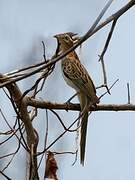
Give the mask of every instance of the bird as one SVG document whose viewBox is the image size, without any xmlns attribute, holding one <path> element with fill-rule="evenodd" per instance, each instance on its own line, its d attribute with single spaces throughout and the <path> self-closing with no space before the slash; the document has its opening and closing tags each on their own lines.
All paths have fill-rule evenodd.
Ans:
<svg viewBox="0 0 135 180">
<path fill-rule="evenodd" d="M 96 94 L 96 89 L 94 84 L 88 72 L 84 66 L 81 62 L 75 50 L 67 54 L 61 61 L 61 68 L 64 79 L 68 85 L 74 89 L 77 93 L 77 94 L 80 104 L 82 116 L 81 118 L 80 143 L 80 163 L 84 166 L 85 153 L 86 143 L 87 126 L 88 122 L 89 106 L 95 106 L 99 103 L 99 99 Z M 60 52 L 58 53 L 65 53 L 68 49 L 72 47 L 77 38 L 75 38 L 76 33 L 69 32 L 67 33 L 58 34 L 54 36 L 57 40 L 59 46 L 57 50 Z"/>
</svg>

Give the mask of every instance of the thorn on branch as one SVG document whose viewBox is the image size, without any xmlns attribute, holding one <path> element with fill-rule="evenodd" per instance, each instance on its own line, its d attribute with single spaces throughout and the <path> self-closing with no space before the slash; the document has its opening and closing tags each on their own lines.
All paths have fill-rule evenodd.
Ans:
<svg viewBox="0 0 135 180">
<path fill-rule="evenodd" d="M 42 42 L 43 48 L 43 56 L 45 63 L 47 63 L 46 54 L 45 44 L 43 40 Z"/>
<path fill-rule="evenodd" d="M 75 158 L 73 163 L 72 164 L 73 167 L 77 161 L 78 153 L 78 148 L 75 153 Z"/>
<path fill-rule="evenodd" d="M 118 78 L 110 87 L 109 90 L 110 91 L 113 87 L 119 80 Z M 106 94 L 108 93 L 107 90 L 106 92 L 102 94 L 99 98 L 100 99 Z"/>
<path fill-rule="evenodd" d="M 127 88 L 128 100 L 128 104 L 131 104 L 130 99 L 130 87 L 128 82 L 127 84 Z"/>
<path fill-rule="evenodd" d="M 103 84 L 95 88 L 97 89 L 105 87 L 109 95 L 110 94 L 111 95 L 110 91 L 107 85 L 108 84 Z"/>
</svg>

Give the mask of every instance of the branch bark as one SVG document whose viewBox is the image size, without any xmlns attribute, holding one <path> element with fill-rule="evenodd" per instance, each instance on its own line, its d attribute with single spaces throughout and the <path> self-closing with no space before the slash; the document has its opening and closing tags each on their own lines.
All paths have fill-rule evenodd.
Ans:
<svg viewBox="0 0 135 180">
<path fill-rule="evenodd" d="M 5 87 L 7 88 L 13 101 L 13 107 L 15 104 L 15 110 L 18 117 L 24 124 L 26 132 L 27 141 L 28 147 L 28 153 L 27 151 L 28 159 L 27 176 L 27 180 L 38 180 L 39 178 L 38 174 L 37 159 L 37 154 L 38 136 L 37 132 L 34 130 L 29 113 L 28 112 L 27 107 L 30 106 L 37 108 L 44 109 L 53 109 L 71 111 L 80 111 L 80 104 L 64 103 L 62 104 L 43 101 L 26 96 L 21 92 L 19 88 L 15 82 L 19 81 L 35 74 L 43 70 L 47 70 L 45 69 L 53 65 L 64 57 L 69 53 L 74 50 L 94 34 L 109 23 L 113 21 L 115 22 L 121 16 L 128 10 L 135 5 L 135 0 L 131 0 L 123 7 L 115 13 L 109 17 L 103 22 L 97 26 L 98 23 L 105 11 L 106 10 L 102 11 L 94 23 L 91 27 L 79 41 L 71 48 L 64 53 L 57 57 L 50 59 L 29 67 L 17 71 L 16 75 L 13 74 L 15 78 L 9 78 L 11 73 L 9 73 L 9 77 L 4 75 L 0 74 L 0 88 Z M 95 107 L 90 106 L 89 110 L 92 111 L 135 111 L 135 104 L 130 104 L 130 99 L 128 104 L 100 104 Z M 57 140 L 61 138 L 66 132 L 71 131 L 70 128 L 76 123 L 79 118 L 78 118 L 67 128 L 66 128 L 64 132 L 58 137 L 47 147 L 43 151 L 38 154 L 39 155 L 45 152 L 55 143 L 57 142 Z M 26 73 L 19 74 L 19 71 L 20 72 L 24 71 Z M 25 70 L 31 70 L 30 72 L 26 71 Z M 26 90 L 25 95 L 28 94 Z M 109 2 L 110 2 L 114 0 L 110 0 Z M 107 41 L 107 47 L 108 45 L 108 41 Z"/>
<path fill-rule="evenodd" d="M 27 105 L 30 106 L 37 108 L 44 109 L 49 109 L 64 110 L 69 111 L 67 110 L 76 111 L 80 111 L 80 104 L 65 103 L 61 104 L 63 103 L 51 103 L 53 102 L 39 100 L 28 97 L 27 98 Z M 135 111 L 135 104 L 98 104 L 97 107 L 91 107 L 90 106 L 89 111 Z"/>
<path fill-rule="evenodd" d="M 27 153 L 28 159 L 28 160 L 27 167 L 28 165 L 27 172 L 27 180 L 38 180 L 37 163 L 37 159 L 35 155 L 37 151 L 37 144 L 38 144 L 36 135 L 33 127 L 32 124 L 29 114 L 27 110 L 27 105 L 26 100 L 24 97 L 22 100 L 22 94 L 18 86 L 14 83 L 6 85 L 6 87 L 10 94 L 11 98 L 15 104 L 16 108 L 16 110 L 18 118 L 19 119 L 23 122 L 25 127 L 27 140 L 28 148 L 29 148 Z M 0 83 L 7 81 L 7 77 L 1 74 L 0 75 Z"/>
</svg>

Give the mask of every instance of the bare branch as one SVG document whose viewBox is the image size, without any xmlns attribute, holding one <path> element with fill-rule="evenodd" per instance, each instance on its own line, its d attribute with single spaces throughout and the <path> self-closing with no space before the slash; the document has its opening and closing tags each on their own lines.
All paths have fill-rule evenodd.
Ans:
<svg viewBox="0 0 135 180">
<path fill-rule="evenodd" d="M 65 130 L 71 132 L 77 131 L 77 129 L 81 126 L 77 126 L 77 128 L 72 130 L 71 130 L 67 128 L 66 127 L 63 122 L 59 115 L 53 110 L 51 108 L 50 110 L 54 115 L 55 113 L 55 115 L 61 124 L 64 129 Z"/>
<path fill-rule="evenodd" d="M 80 111 L 80 105 L 78 104 L 69 103 L 67 107 L 67 104 L 63 103 L 64 104 L 58 103 L 54 103 L 46 101 L 31 99 L 33 98 L 29 98 L 28 105 L 31 106 L 42 109 L 50 109 L 63 110 Z M 135 104 L 117 104 L 119 105 L 115 104 L 98 104 L 100 105 L 96 105 L 98 106 L 94 108 L 95 107 L 90 107 L 89 111 L 135 111 Z"/>
<path fill-rule="evenodd" d="M 91 30 L 87 30 L 89 31 L 81 38 L 81 40 L 77 42 L 74 46 L 69 49 L 64 53 L 57 57 L 52 59 L 53 60 L 48 60 L 46 64 L 44 61 L 35 65 L 34 66 L 34 67 L 38 67 L 40 68 L 37 68 L 37 69 L 30 72 L 21 77 L 18 77 L 14 79 L 10 79 L 7 81 L 0 84 L 0 88 L 4 87 L 5 85 L 19 81 L 33 75 L 34 74 L 35 74 L 43 70 L 49 66 L 56 63 L 58 61 L 64 57 L 69 53 L 75 49 L 79 46 L 94 34 L 109 23 L 117 19 L 121 16 L 128 10 L 135 5 L 135 1 L 133 0 L 132 0 L 129 2 L 123 7 L 115 13 L 109 17 L 103 22 L 94 29 L 93 30 L 88 36 L 88 32 Z M 33 65 L 31 67 L 33 68 Z M 28 67 L 24 68 L 27 69 L 27 68 Z M 42 66 L 40 67 L 38 66 Z"/>
<path fill-rule="evenodd" d="M 113 87 L 119 80 L 120 79 L 116 79 L 116 80 L 109 88 L 107 87 L 109 89 L 98 98 L 100 99 L 108 93 L 108 90 L 110 93 L 110 91 Z"/>
<path fill-rule="evenodd" d="M 6 86 L 4 85 L 19 81 L 30 76 L 32 76 L 32 75 L 37 73 L 41 71 L 49 66 L 54 64 L 58 61 L 64 57 L 69 53 L 75 49 L 85 41 L 92 35 L 92 33 L 102 17 L 103 17 L 104 14 L 107 10 L 113 1 L 114 0 L 109 0 L 108 2 L 103 9 L 99 15 L 96 19 L 92 26 L 91 27 L 85 35 L 73 46 L 64 53 L 59 56 L 55 58 L 52 58 L 52 60 L 48 60 L 46 64 L 44 62 L 40 63 L 37 64 L 37 68 L 38 66 L 39 64 L 39 66 L 43 65 L 43 66 L 38 68 L 37 69 L 30 72 L 26 74 L 22 77 L 19 77 L 15 79 L 10 79 L 9 81 L 5 82 L 3 82 L 0 86 L 0 88 Z"/>
<path fill-rule="evenodd" d="M 8 90 L 10 94 L 11 98 L 12 101 L 13 99 L 13 103 L 12 104 L 18 116 L 18 120 L 19 119 L 24 123 L 27 137 L 27 141 L 28 145 L 30 151 L 31 153 L 31 148 L 32 149 L 34 153 L 36 153 L 37 145 L 37 134 L 36 134 L 31 122 L 31 120 L 29 114 L 27 110 L 27 106 L 25 98 L 21 99 L 22 95 L 22 94 L 18 86 L 14 83 L 10 84 L 5 86 Z M 37 165 L 36 161 L 37 161 L 35 154 L 34 155 L 33 154 L 34 167 L 31 163 L 31 156 L 30 156 L 29 156 L 29 160 L 28 169 L 30 180 L 33 180 L 33 177 L 35 177 L 35 172 L 38 180 L 38 173 L 36 173 L 37 171 Z M 0 75 L 0 82 L 4 82 L 6 78 L 6 77 L 1 74 Z M 33 172 L 32 173 L 32 174 L 29 173 Z M 15 103 L 15 107 L 14 105 Z M 17 110 L 18 108 L 18 112 Z"/>
<path fill-rule="evenodd" d="M 114 31 L 114 29 L 116 25 L 117 20 L 114 20 L 113 22 L 109 33 L 104 47 L 102 52 L 101 55 L 98 56 L 100 57 L 99 61 L 103 59 L 109 45 L 110 41 L 112 37 L 112 35 Z"/>
<path fill-rule="evenodd" d="M 4 172 L 9 166 L 13 160 L 15 156 L 18 152 L 20 148 L 20 141 L 18 145 L 18 146 L 15 152 L 13 153 L 11 153 L 2 157 L 0 157 L 0 158 L 4 158 L 12 155 L 11 159 L 10 160 L 7 164 L 3 169 L 2 172 Z"/>
<path fill-rule="evenodd" d="M 0 88 L 4 87 L 7 83 L 8 84 L 19 81 L 28 77 L 34 74 L 39 72 L 49 66 L 55 63 L 61 59 L 65 56 L 70 52 L 77 48 L 79 46 L 84 42 L 98 31 L 111 22 L 119 18 L 120 17 L 127 11 L 135 5 L 135 1 L 133 0 L 129 1 L 128 3 L 115 13 L 110 16 L 103 22 L 96 27 L 95 28 L 89 35 L 89 36 L 84 38 L 84 40 L 79 41 L 71 48 L 63 54 L 58 57 L 54 58 L 53 61 L 49 60 L 47 62 L 49 63 L 45 63 L 44 61 L 40 63 L 38 63 L 34 65 L 32 65 L 28 67 L 26 67 L 20 70 L 17 70 L 13 72 L 5 74 L 6 75 L 12 75 L 12 74 L 24 71 L 30 69 L 36 68 L 38 69 L 34 70 L 33 71 L 29 73 L 24 75 L 24 76 L 16 78 L 17 79 L 8 80 L 10 81 L 1 83 Z M 37 68 L 38 67 L 41 66 L 41 68 Z M 83 38 L 87 33 L 82 37 Z"/>
<path fill-rule="evenodd" d="M 104 82 L 103 84 L 105 88 L 106 87 L 108 93 L 110 94 L 110 93 L 107 83 L 107 77 L 105 68 L 104 57 L 105 54 L 109 45 L 112 35 L 114 31 L 115 26 L 117 21 L 117 19 L 113 21 L 111 28 L 106 41 L 105 45 L 101 54 L 100 56 L 99 54 L 100 59 L 99 57 L 99 61 L 101 61 L 102 68 L 103 72 Z"/>
<path fill-rule="evenodd" d="M 13 180 L 10 178 L 0 170 L 0 174 L 1 174 L 8 180 Z"/>
<path fill-rule="evenodd" d="M 64 135 L 69 132 L 73 132 L 78 130 L 82 123 L 79 121 L 83 114 L 83 111 L 67 128 L 58 113 L 56 113 L 53 109 L 61 110 L 80 111 L 80 105 L 71 103 L 70 102 L 76 95 L 72 96 L 68 101 L 68 103 L 54 103 L 40 100 L 36 98 L 37 93 L 42 90 L 46 79 L 53 71 L 56 63 L 64 57 L 69 53 L 74 50 L 89 38 L 102 28 L 106 26 L 108 23 L 112 22 L 112 26 L 109 33 L 102 52 L 100 58 L 102 65 L 104 80 L 104 84 L 99 87 L 106 87 L 107 91 L 99 97 L 102 98 L 107 92 L 110 93 L 110 90 L 118 80 L 117 79 L 109 89 L 107 83 L 107 78 L 105 66 L 104 57 L 109 45 L 118 18 L 124 14 L 128 10 L 135 5 L 135 0 L 130 1 L 123 7 L 100 24 L 99 23 L 104 14 L 114 0 L 108 0 L 108 2 L 99 15 L 93 24 L 87 32 L 81 37 L 78 40 L 74 45 L 74 46 L 62 54 L 57 53 L 59 52 L 58 45 L 54 55 L 51 59 L 47 60 L 45 53 L 45 45 L 42 40 L 44 54 L 43 52 L 44 61 L 34 65 L 9 73 L 5 75 L 0 74 L 0 88 L 5 87 L 8 91 L 7 96 L 11 102 L 17 116 L 15 124 L 11 127 L 3 113 L 0 108 L 0 112 L 7 125 L 9 128 L 9 130 L 1 133 L 3 135 L 11 135 L 6 140 L 0 143 L 0 145 L 6 142 L 14 136 L 16 136 L 18 141 L 18 147 L 15 153 L 10 153 L 0 157 L 2 159 L 6 157 L 10 157 L 12 155 L 11 159 L 3 170 L 5 170 L 11 163 L 14 157 L 17 153 L 22 145 L 27 152 L 28 158 L 27 175 L 27 179 L 32 180 L 39 180 L 38 171 L 40 166 L 43 162 L 42 160 L 50 148 Z M 42 109 L 46 109 L 46 119 L 45 117 L 46 125 L 46 131 L 43 150 L 37 154 L 37 148 L 39 140 L 38 133 L 33 127 L 32 122 L 37 115 L 38 111 L 38 108 Z M 130 93 L 129 84 L 127 84 L 128 98 L 128 104 L 98 104 L 96 107 L 92 106 L 88 107 L 90 112 L 95 111 L 135 111 L 135 104 L 130 104 Z M 48 145 L 47 141 L 49 129 L 48 124 L 49 121 L 48 116 L 48 109 L 55 115 L 61 124 L 64 129 L 62 133 L 57 137 Z M 16 82 L 31 76 L 40 72 L 39 77 L 30 89 L 28 89 L 24 92 L 21 92 L 19 88 L 15 82 Z M 67 154 L 65 153 L 75 154 L 72 152 L 68 152 L 55 152 L 55 154 Z M 39 164 L 37 164 L 37 156 L 42 155 Z M 33 91 L 33 95 L 34 96 L 30 97 L 26 95 L 31 91 Z M 16 133 L 19 130 L 21 137 L 17 136 Z M 72 128 L 78 123 L 77 128 L 72 130 Z M 27 142 L 24 137 L 24 136 L 24 131 L 26 133 Z M 75 161 L 76 163 L 78 149 L 75 153 L 76 157 Z M 10 179 L 4 174 L 0 171 L 1 174 L 8 179 Z M 48 175 L 45 174 L 45 178 L 50 176 Z M 26 109 L 30 109 L 30 113 L 28 110 Z M 54 176 L 56 173 L 54 171 Z M 30 108 L 29 106 L 34 107 Z M 18 128 L 15 127 L 18 125 Z M 54 155 L 54 153 L 51 154 Z"/>
</svg>

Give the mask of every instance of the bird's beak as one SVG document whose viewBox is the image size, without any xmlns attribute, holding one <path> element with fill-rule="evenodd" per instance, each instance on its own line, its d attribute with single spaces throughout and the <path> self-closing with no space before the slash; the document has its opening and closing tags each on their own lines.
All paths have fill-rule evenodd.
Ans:
<svg viewBox="0 0 135 180">
<path fill-rule="evenodd" d="M 58 35 L 55 35 L 52 37 L 57 38 L 58 38 Z"/>
</svg>

